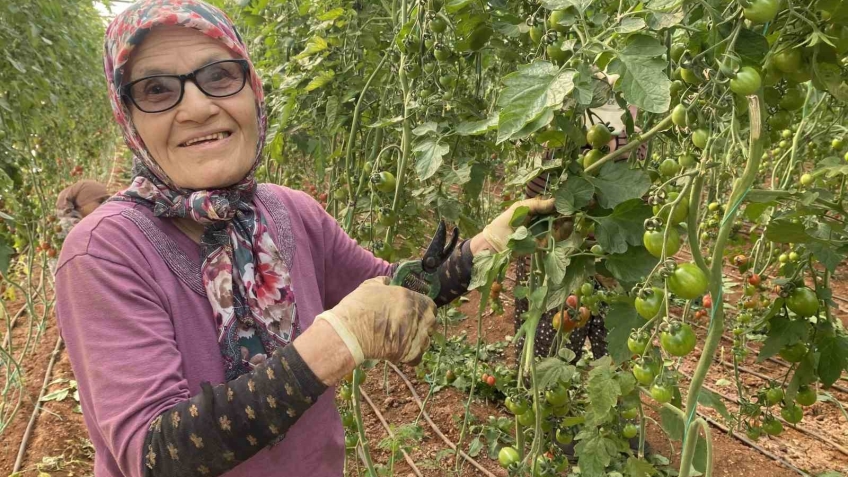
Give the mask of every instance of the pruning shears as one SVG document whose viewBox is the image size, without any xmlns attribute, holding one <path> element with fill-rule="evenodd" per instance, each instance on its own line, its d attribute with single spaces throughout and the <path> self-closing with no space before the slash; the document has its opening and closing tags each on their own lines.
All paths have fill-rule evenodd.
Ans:
<svg viewBox="0 0 848 477">
<path fill-rule="evenodd" d="M 447 232 L 444 220 L 440 220 L 439 226 L 422 259 L 403 262 L 395 272 L 391 284 L 404 287 L 434 299 L 440 294 L 440 281 L 437 273 L 438 269 L 452 254 L 457 244 L 459 236 L 459 230 L 456 226 L 452 232 L 451 241 L 447 243 Z"/>
</svg>

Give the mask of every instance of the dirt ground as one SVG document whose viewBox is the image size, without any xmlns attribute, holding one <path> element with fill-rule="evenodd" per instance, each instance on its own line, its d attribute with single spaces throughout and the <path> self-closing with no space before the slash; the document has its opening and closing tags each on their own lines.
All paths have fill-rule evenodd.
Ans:
<svg viewBox="0 0 848 477">
<path fill-rule="evenodd" d="M 75 411 L 77 404 L 70 395 L 65 400 L 45 402 L 27 445 L 22 468 L 22 476 L 37 476 L 39 471 L 56 476 L 92 476 L 93 451 L 88 443 L 82 416 Z M 805 420 L 799 425 L 828 439 L 831 444 L 789 428 L 778 438 L 761 438 L 757 444 L 797 467 L 814 475 L 828 470 L 848 474 L 848 457 L 833 446 L 848 447 L 848 423 L 834 403 L 820 402 L 805 410 Z M 32 354 L 22 361 L 26 379 L 21 406 L 10 425 L 0 437 L 0 477 L 10 473 L 42 382 L 58 333 L 54 318 L 51 314 Z M 713 427 L 716 476 L 752 477 L 757 476 L 792 476 L 795 472 Z M 396 428 L 414 421 L 420 413 L 410 393 L 399 377 L 390 370 L 387 374 L 388 394 L 384 382 L 384 369 L 381 365 L 370 371 L 363 388 L 391 426 Z M 425 436 L 411 452 L 411 457 L 425 476 L 450 475 L 445 469 L 454 469 L 454 455 L 425 421 L 420 419 Z M 437 427 L 454 443 L 458 440 L 466 396 L 451 387 L 431 396 L 426 409 Z M 505 314 L 484 316 L 483 340 L 490 343 L 502 341 L 513 334 L 512 305 L 505 299 Z M 369 405 L 363 401 L 363 414 L 373 457 L 377 463 L 388 465 L 389 452 L 379 449 L 378 444 L 387 434 Z M 449 328 L 449 335 L 466 332 L 470 343 L 477 339 L 475 314 L 480 298 L 473 292 L 460 310 L 470 317 Z M 657 426 L 649 420 L 647 440 L 652 450 L 666 456 L 679 452 L 679 443 L 671 443 Z M 716 363 L 710 372 L 705 384 L 732 397 L 736 396 L 735 386 L 716 386 L 722 378 L 731 380 L 731 370 Z M 510 416 L 504 408 L 492 402 L 474 402 L 470 409 L 478 422 L 492 416 Z M 61 349 L 50 380 L 73 379 L 66 353 Z M 31 322 L 25 314 L 13 330 L 15 349 L 27 340 Z M 780 378 L 785 371 L 778 363 L 766 362 L 758 366 L 746 363 L 764 375 Z M 482 452 L 476 459 L 491 475 L 506 476 L 506 472 Z M 427 395 L 428 386 L 415 378 L 414 369 L 403 366 L 402 370 L 411 381 L 422 398 Z M 846 267 L 840 266 L 835 294 L 848 296 L 845 285 Z M 393 475 L 404 476 L 413 475 L 408 464 L 401 459 L 394 464 Z M 746 388 L 755 389 L 765 381 L 747 373 L 743 378 Z M 460 476 L 487 475 L 463 462 Z M 347 475 L 358 475 L 359 459 L 349 458 Z M 688 373 L 694 365 L 696 357 L 689 357 L 682 368 Z M 848 394 L 832 390 L 833 396 L 848 404 Z M 718 357 L 726 356 L 731 342 L 725 341 Z M 65 382 L 49 386 L 48 393 L 69 385 Z M 8 303 L 9 310 L 18 310 L 22 303 Z M 507 351 L 507 361 L 514 360 L 512 347 Z M 38 322 L 32 322 L 33 334 L 38 332 Z M 711 410 L 700 408 L 709 416 L 717 417 Z M 728 408 L 732 411 L 736 408 L 728 402 Z"/>
</svg>

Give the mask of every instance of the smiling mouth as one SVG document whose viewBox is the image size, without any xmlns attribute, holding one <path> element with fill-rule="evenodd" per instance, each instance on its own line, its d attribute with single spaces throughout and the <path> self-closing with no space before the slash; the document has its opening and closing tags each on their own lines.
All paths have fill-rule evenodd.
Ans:
<svg viewBox="0 0 848 477">
<path fill-rule="evenodd" d="M 205 136 L 191 139 L 179 145 L 179 147 L 188 147 L 201 144 L 204 144 L 228 138 L 232 134 L 228 131 L 219 132 Z"/>
</svg>

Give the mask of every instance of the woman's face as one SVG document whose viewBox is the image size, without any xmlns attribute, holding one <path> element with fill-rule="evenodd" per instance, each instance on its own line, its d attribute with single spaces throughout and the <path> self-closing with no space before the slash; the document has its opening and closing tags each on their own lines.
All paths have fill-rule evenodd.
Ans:
<svg viewBox="0 0 848 477">
<path fill-rule="evenodd" d="M 164 112 L 146 114 L 130 103 L 132 121 L 153 158 L 176 186 L 186 189 L 207 189 L 224 188 L 238 182 L 246 176 L 254 162 L 259 132 L 255 98 L 249 82 L 238 94 L 223 98 L 207 97 L 192 81 L 186 81 L 183 98 L 177 106 Z M 149 33 L 133 54 L 128 65 L 129 76 L 127 82 L 156 74 L 186 74 L 212 62 L 236 58 L 233 54 L 219 42 L 192 28 L 177 26 L 156 28 Z M 187 145 L 187 141 L 221 132 L 230 133 L 227 138 Z"/>
</svg>

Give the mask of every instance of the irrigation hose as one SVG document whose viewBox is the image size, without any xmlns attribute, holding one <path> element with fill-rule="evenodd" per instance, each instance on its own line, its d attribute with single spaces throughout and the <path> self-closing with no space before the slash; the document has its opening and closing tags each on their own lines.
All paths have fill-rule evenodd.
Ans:
<svg viewBox="0 0 848 477">
<path fill-rule="evenodd" d="M 63 344 L 63 339 L 59 337 L 51 354 L 51 358 L 48 364 L 42 386 L 26 429 L 22 439 L 16 459 L 12 470 L 12 474 L 18 472 L 22 463 L 29 437 L 30 437 L 39 413 L 41 406 L 41 401 L 49 384 L 54 364 Z"/>
<path fill-rule="evenodd" d="M 393 440 L 395 437 L 393 432 L 386 421 L 384 417 L 379 410 L 374 404 L 364 389 L 360 389 L 361 396 L 369 405 L 386 431 Z M 424 477 L 414 462 L 404 449 L 400 449 L 406 461 L 415 475 L 419 477 Z"/>
<path fill-rule="evenodd" d="M 398 374 L 412 394 L 413 398 L 419 407 L 424 418 L 435 432 L 452 450 L 456 451 L 456 445 L 448 439 L 431 419 L 429 415 L 424 409 L 423 404 L 414 387 L 402 371 L 393 364 L 388 363 L 391 368 Z M 488 477 L 499 477 L 486 469 L 478 462 L 459 449 L 459 454 L 468 462 Z"/>
</svg>

